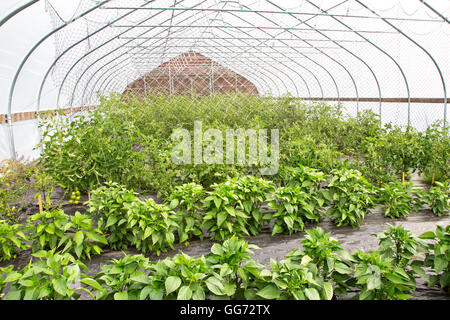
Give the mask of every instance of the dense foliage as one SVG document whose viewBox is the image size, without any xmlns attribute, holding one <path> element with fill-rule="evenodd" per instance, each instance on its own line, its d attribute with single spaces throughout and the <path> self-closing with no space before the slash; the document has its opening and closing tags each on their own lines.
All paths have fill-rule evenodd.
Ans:
<svg viewBox="0 0 450 320">
<path fill-rule="evenodd" d="M 422 235 L 423 242 L 401 226 L 391 228 L 378 236 L 379 250 L 349 253 L 322 228 L 309 229 L 300 249 L 290 252 L 280 261 L 270 260 L 270 268 L 255 261 L 251 256 L 257 248 L 241 238 L 258 234 L 269 225 L 273 234 L 301 232 L 309 225 L 329 216 L 337 226 L 359 227 L 375 203 L 383 204 L 385 217 L 402 218 L 422 208 L 430 209 L 436 216 L 449 214 L 449 142 L 447 129 L 435 123 L 424 132 L 391 125 L 382 126 L 376 115 L 369 111 L 362 112 L 355 118 L 344 116 L 342 105 L 332 106 L 322 103 L 311 105 L 289 97 L 275 98 L 238 95 L 213 95 L 208 97 L 155 96 L 102 98 L 102 105 L 88 116 L 80 116 L 70 120 L 64 117 L 51 118 L 43 127 L 43 153 L 37 164 L 7 161 L 0 165 L 0 260 L 10 260 L 31 244 L 32 260 L 24 269 L 0 268 L 0 297 L 7 299 L 79 299 L 80 290 L 85 290 L 95 299 L 299 299 L 304 300 L 331 299 L 357 291 L 353 299 L 409 299 L 416 286 L 415 275 L 425 278 L 430 286 L 439 285 L 447 291 L 450 277 L 448 225 Z M 195 121 L 202 121 L 202 132 L 214 128 L 223 131 L 240 128 L 280 129 L 279 171 L 271 176 L 261 176 L 262 163 L 212 164 L 174 164 L 170 155 L 175 143 L 170 137 L 174 129 L 184 128 L 193 134 Z M 117 251 L 133 247 L 142 253 L 159 255 L 178 242 L 187 245 L 195 238 L 203 239 L 204 235 L 215 241 L 209 254 L 199 257 L 191 257 L 183 253 L 154 262 L 140 254 L 109 261 L 93 276 L 80 261 L 102 252 L 101 243 Z M 79 204 L 82 197 L 88 197 L 86 213 L 65 214 L 60 202 L 69 195 L 69 204 Z M 43 210 L 27 219 L 19 213 L 34 202 L 33 194 L 42 200 Z M 432 187 L 418 188 L 407 182 L 416 171 Z M 53 192 L 57 186 L 64 188 L 62 198 L 56 204 Z M 162 201 L 149 199 L 148 193 L 157 192 Z"/>
<path fill-rule="evenodd" d="M 78 299 L 82 289 L 90 294 L 93 299 L 105 300 L 148 300 L 173 299 L 186 300 L 225 299 L 273 299 L 328 300 L 348 295 L 354 291 L 352 299 L 371 300 L 409 299 L 416 288 L 415 274 L 425 278 L 431 286 L 438 285 L 447 290 L 449 282 L 448 249 L 449 227 L 438 226 L 435 232 L 427 232 L 420 238 L 435 240 L 427 244 L 402 227 L 390 227 L 384 232 L 376 235 L 380 241 L 378 250 L 368 251 L 358 250 L 351 254 L 342 248 L 341 244 L 319 227 L 307 231 L 307 235 L 302 242 L 303 249 L 296 249 L 286 254 L 285 259 L 279 260 L 271 259 L 269 268 L 253 260 L 251 256 L 258 247 L 234 236 L 220 244 L 214 244 L 206 256 L 192 257 L 182 253 L 154 262 L 141 255 L 125 255 L 119 259 L 114 259 L 101 266 L 101 270 L 92 275 L 84 264 L 69 254 L 42 250 L 33 254 L 34 258 L 24 269 L 13 270 L 13 266 L 0 268 L 0 295 L 5 299 Z M 425 259 L 420 258 L 422 252 L 426 253 Z"/>
<path fill-rule="evenodd" d="M 26 243 L 28 238 L 21 229 L 22 225 L 18 224 L 11 225 L 6 220 L 0 220 L 0 261 L 9 260 L 16 257 L 19 250 L 23 250 L 29 247 Z"/>
<path fill-rule="evenodd" d="M 70 122 L 61 117 L 44 125 L 43 155 L 40 161 L 44 171 L 57 183 L 67 189 L 85 191 L 101 185 L 108 181 L 114 181 L 137 190 L 157 192 L 161 196 L 166 197 L 179 185 L 192 182 L 207 187 L 212 184 L 222 182 L 228 178 L 257 172 L 259 164 L 190 164 L 176 165 L 172 162 L 170 154 L 175 142 L 169 138 L 173 130 L 183 128 L 193 133 L 194 121 L 202 121 L 202 132 L 212 128 L 221 130 L 243 128 L 266 129 L 280 129 L 280 173 L 273 179 L 291 183 L 293 179 L 287 179 L 284 173 L 301 165 L 328 172 L 334 169 L 350 168 L 358 170 L 374 185 L 409 177 L 417 168 L 429 181 L 432 174 L 436 181 L 445 182 L 449 178 L 448 174 L 450 146 L 447 129 L 436 123 L 423 133 L 410 128 L 388 125 L 383 127 L 374 113 L 366 110 L 354 118 L 344 116 L 342 105 L 332 106 L 322 103 L 311 105 L 289 97 L 278 98 L 256 97 L 241 95 L 217 95 L 205 97 L 157 96 L 123 98 L 118 94 L 102 100 L 101 107 L 88 116 L 81 116 Z"/>
</svg>

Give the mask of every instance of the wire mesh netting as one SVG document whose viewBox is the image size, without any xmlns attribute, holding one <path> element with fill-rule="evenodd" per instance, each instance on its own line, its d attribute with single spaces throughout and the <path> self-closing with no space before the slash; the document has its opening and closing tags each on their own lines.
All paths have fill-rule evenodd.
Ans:
<svg viewBox="0 0 450 320">
<path fill-rule="evenodd" d="M 36 115 L 41 110 L 65 109 L 72 115 L 99 105 L 99 96 L 113 93 L 201 95 L 239 93 L 275 97 L 289 95 L 310 102 L 342 103 L 349 115 L 356 116 L 359 111 L 369 109 L 378 114 L 384 123 L 409 124 L 421 130 L 438 120 L 447 125 L 447 89 L 449 70 L 450 3 L 444 0 L 413 1 L 347 0 L 202 0 L 103 0 L 41 0 L 20 2 L 7 0 L 1 9 L 5 12 L 0 31 L 2 43 L 1 92 L 0 157 L 37 156 L 38 151 L 31 151 L 39 140 Z"/>
</svg>

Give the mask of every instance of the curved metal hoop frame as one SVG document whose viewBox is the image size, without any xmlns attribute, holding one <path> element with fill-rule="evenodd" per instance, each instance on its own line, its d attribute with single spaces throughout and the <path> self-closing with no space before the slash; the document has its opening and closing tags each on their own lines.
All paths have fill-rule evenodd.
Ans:
<svg viewBox="0 0 450 320">
<path fill-rule="evenodd" d="M 371 62 L 360 54 L 356 46 L 361 44 L 372 48 L 374 53 L 383 56 L 395 66 L 393 71 L 403 80 L 408 109 L 408 126 L 410 119 L 412 96 L 405 66 L 381 44 L 368 37 L 370 33 L 385 33 L 399 36 L 424 53 L 434 66 L 442 86 L 443 108 L 443 123 L 447 127 L 447 92 L 445 78 L 439 64 L 430 51 L 399 27 L 399 21 L 415 21 L 446 24 L 450 23 L 447 17 L 423 0 L 417 0 L 428 14 L 436 15 L 437 19 L 425 19 L 390 17 L 382 15 L 361 0 L 343 0 L 328 8 L 323 8 L 312 0 L 304 0 L 311 12 L 287 10 L 272 0 L 260 0 L 263 10 L 231 0 L 202 0 L 193 5 L 187 5 L 188 0 L 174 0 L 171 6 L 161 6 L 162 0 L 142 0 L 141 6 L 126 6 L 127 2 L 123 1 L 123 6 L 107 5 L 121 2 L 118 0 L 96 1 L 90 8 L 58 26 L 42 37 L 30 48 L 17 67 L 9 89 L 7 116 L 10 155 L 13 160 L 16 156 L 12 126 L 14 99 L 17 83 L 26 64 L 42 44 L 78 20 L 93 17 L 96 13 L 116 10 L 117 16 L 110 21 L 99 24 L 84 37 L 63 48 L 60 53 L 52 62 L 42 78 L 36 100 L 36 115 L 40 112 L 43 91 L 49 77 L 63 58 L 70 55 L 83 44 L 106 31 L 117 30 L 97 42 L 66 68 L 59 86 L 55 109 L 91 106 L 97 99 L 97 95 L 123 90 L 143 70 L 137 70 L 135 60 L 144 63 L 149 69 L 157 67 L 155 60 L 166 62 L 179 52 L 188 39 L 192 44 L 188 48 L 197 51 L 253 82 L 260 92 L 277 96 L 289 93 L 296 97 L 312 101 L 321 100 L 337 101 L 353 99 L 358 114 L 362 86 L 373 88 L 378 93 L 379 115 L 382 116 L 382 103 L 387 100 L 382 93 L 382 80 Z M 358 30 L 349 23 L 353 19 L 370 19 L 387 26 L 388 30 Z M 0 27 L 12 21 L 23 12 L 43 0 L 34 0 L 26 2 L 0 19 Z M 359 6 L 359 15 L 335 13 L 350 3 Z M 314 22 L 319 18 L 341 28 L 334 27 L 321 28 Z M 366 83 L 358 83 L 359 72 L 368 72 L 371 80 Z M 138 12 L 146 12 L 145 17 L 131 23 L 128 18 Z M 354 97 L 343 97 L 344 86 L 351 86 Z M 284 18 L 295 21 L 295 25 L 287 27 L 277 18 Z M 201 33 L 190 38 L 185 35 L 197 28 Z M 210 22 L 200 26 L 196 20 L 203 18 Z M 341 60 L 329 50 L 334 50 L 346 58 Z M 63 91 L 68 99 L 68 105 L 62 105 Z M 158 20 L 166 12 L 171 13 L 170 17 Z M 247 18 L 251 16 L 264 23 L 257 23 Z M 345 34 L 344 40 L 332 33 Z M 352 65 L 360 66 L 356 74 Z M 239 26 L 227 21 L 239 22 Z M 327 98 L 335 94 L 337 98 Z M 315 35 L 310 38 L 304 35 Z"/>
</svg>

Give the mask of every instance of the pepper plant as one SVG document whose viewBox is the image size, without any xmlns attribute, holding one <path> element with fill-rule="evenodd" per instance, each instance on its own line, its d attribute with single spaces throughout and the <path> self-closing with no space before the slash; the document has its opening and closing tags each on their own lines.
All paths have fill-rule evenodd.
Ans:
<svg viewBox="0 0 450 320">
<path fill-rule="evenodd" d="M 163 204 L 158 204 L 151 198 L 146 201 L 137 200 L 125 205 L 127 209 L 127 218 L 126 227 L 128 231 L 127 239 L 129 243 L 135 245 L 138 250 L 144 253 L 151 252 L 155 252 L 158 256 L 162 252 L 166 252 L 167 245 L 173 249 L 174 237 L 173 230 L 177 229 L 178 227 L 174 213 L 168 207 Z"/>
<path fill-rule="evenodd" d="M 450 191 L 449 182 L 443 183 L 436 181 L 435 186 L 431 186 L 427 193 L 426 191 L 423 198 L 425 202 L 430 208 L 434 215 L 438 216 L 445 215 L 449 215 L 450 205 L 450 200 L 449 195 Z"/>
<path fill-rule="evenodd" d="M 260 273 L 264 265 L 255 262 L 249 255 L 254 253 L 253 249 L 260 249 L 255 245 L 249 244 L 244 239 L 240 239 L 235 236 L 233 236 L 221 244 L 214 244 L 211 248 L 211 252 L 205 256 L 207 262 L 213 271 L 213 275 L 209 277 L 205 280 L 206 286 L 213 296 L 224 299 L 226 298 L 243 299 L 251 299 L 255 298 L 255 288 L 259 288 L 258 283 L 264 282 L 264 279 Z"/>
<path fill-rule="evenodd" d="M 332 177 L 328 185 L 329 189 L 324 195 L 333 202 L 331 206 L 327 211 L 327 215 L 333 218 L 334 223 L 338 226 L 349 225 L 353 227 L 359 226 L 367 213 L 369 212 L 369 208 L 374 204 L 371 196 L 374 192 L 373 187 L 361 174 L 359 171 L 352 169 L 336 169 L 331 172 Z"/>
<path fill-rule="evenodd" d="M 412 183 L 392 182 L 378 189 L 378 195 L 377 200 L 385 205 L 384 216 L 393 219 L 403 217 L 407 217 L 411 213 L 414 208 L 413 197 L 411 194 L 412 190 L 411 189 Z"/>
<path fill-rule="evenodd" d="M 188 300 L 205 300 L 208 293 L 207 287 L 212 280 L 205 281 L 205 278 L 209 277 L 212 273 L 210 268 L 206 261 L 205 257 L 195 258 L 189 256 L 183 253 L 175 255 L 173 258 L 167 258 L 154 264 L 149 267 L 151 271 L 152 287 L 155 293 L 156 291 L 161 298 L 167 299 Z"/>
<path fill-rule="evenodd" d="M 132 237 L 130 231 L 127 227 L 127 210 L 124 204 L 129 204 L 137 200 L 137 196 L 133 191 L 126 188 L 126 187 L 114 182 L 109 182 L 102 186 L 96 189 L 91 192 L 90 200 L 87 203 L 88 207 L 88 212 L 95 214 L 98 218 L 98 227 L 107 237 L 109 246 L 113 249 L 126 249 L 129 245 L 129 238 Z"/>
<path fill-rule="evenodd" d="M 285 233 L 290 234 L 303 230 L 306 222 L 319 222 L 322 214 L 320 210 L 324 203 L 323 198 L 317 198 L 303 190 L 301 186 L 297 186 L 295 187 L 283 187 L 277 188 L 270 198 L 269 204 L 269 208 L 276 210 L 275 212 L 266 214 L 264 218 L 266 220 L 275 220 L 272 231 L 272 235 L 279 233 Z"/>
<path fill-rule="evenodd" d="M 311 193 L 316 193 L 320 190 L 321 183 L 326 181 L 326 174 L 316 169 L 307 167 L 300 164 L 296 167 L 292 167 L 282 168 L 282 172 L 280 174 L 282 177 L 282 184 L 286 186 L 290 186 L 294 187 L 299 185 L 303 191 Z"/>
<path fill-rule="evenodd" d="M 388 223 L 389 229 L 382 233 L 374 234 L 379 240 L 379 246 L 378 250 L 381 256 L 392 260 L 392 264 L 406 269 L 410 263 L 412 258 L 426 251 L 426 244 L 409 231 L 405 229 L 402 225 L 396 227 Z"/>
<path fill-rule="evenodd" d="M 335 294 L 345 294 L 350 287 L 347 282 L 351 279 L 351 276 L 354 259 L 347 251 L 343 250 L 342 245 L 337 241 L 330 237 L 331 233 L 325 233 L 323 229 L 319 227 L 314 229 L 306 230 L 307 235 L 302 242 L 303 250 L 296 249 L 287 254 L 286 257 L 299 264 L 306 255 L 310 261 L 316 265 L 318 270 L 318 275 L 325 281 L 333 284 Z"/>
<path fill-rule="evenodd" d="M 203 227 L 206 228 L 208 233 L 213 240 L 223 241 L 229 238 L 233 235 L 243 236 L 244 235 L 249 235 L 247 220 L 251 218 L 248 214 L 237 208 L 240 198 L 236 189 L 235 182 L 228 180 L 220 184 L 213 184 L 211 187 L 212 190 L 207 192 L 207 196 L 204 200 L 205 214 L 203 220 Z"/>
<path fill-rule="evenodd" d="M 431 240 L 432 242 L 427 244 L 427 252 L 424 261 L 414 261 L 413 265 L 419 267 L 430 268 L 432 273 L 430 277 L 424 274 L 420 274 L 426 281 L 427 279 L 429 287 L 438 285 L 450 293 L 450 225 L 444 226 L 438 225 L 434 232 L 430 231 L 426 232 L 419 236 L 420 239 Z"/>
<path fill-rule="evenodd" d="M 102 250 L 96 243 L 100 243 L 107 244 L 107 240 L 103 235 L 100 229 L 93 227 L 93 222 L 90 216 L 76 212 L 74 216 L 66 215 L 63 210 L 55 210 L 51 211 L 45 211 L 36 214 L 30 217 L 27 229 L 30 234 L 32 242 L 32 249 L 34 253 L 37 249 L 44 250 L 48 249 L 55 250 L 62 249 L 63 253 L 75 254 L 79 259 L 90 258 L 91 254 L 100 254 Z"/>
<path fill-rule="evenodd" d="M 202 208 L 202 200 L 205 194 L 204 188 L 200 185 L 193 183 L 189 183 L 181 186 L 177 186 L 170 196 L 165 200 L 170 209 L 175 211 L 176 215 L 176 221 L 178 225 L 177 231 L 179 243 L 189 244 L 188 240 L 194 237 L 198 237 L 203 240 L 203 232 L 201 228 L 203 219 Z"/>
<path fill-rule="evenodd" d="M 88 287 L 92 297 L 97 300 L 144 300 L 148 298 L 155 300 L 163 298 L 157 292 L 153 290 L 150 279 L 148 275 L 148 268 L 151 263 L 147 258 L 142 255 L 126 255 L 122 258 L 109 260 L 107 264 L 101 266 L 101 270 L 92 277 L 85 277 L 80 281 Z"/>
<path fill-rule="evenodd" d="M 288 299 L 303 300 L 331 300 L 333 296 L 333 288 L 330 282 L 323 281 L 319 274 L 317 266 L 311 262 L 310 256 L 304 256 L 300 263 L 296 263 L 289 259 L 278 261 L 271 259 L 270 263 L 272 271 L 271 274 L 271 282 L 257 292 L 258 296 L 265 299 L 280 299 L 284 300 Z"/>
<path fill-rule="evenodd" d="M 415 290 L 415 282 L 414 278 L 400 267 L 392 264 L 394 258 L 388 258 L 382 255 L 377 251 L 372 251 L 366 252 L 359 250 L 353 253 L 355 260 L 354 279 L 350 282 L 355 286 L 360 289 L 359 293 L 352 298 L 356 300 L 405 300 L 413 297 L 407 293 Z"/>
<path fill-rule="evenodd" d="M 58 248 L 59 241 L 65 237 L 66 228 L 68 227 L 69 219 L 68 215 L 66 215 L 62 209 L 56 209 L 58 210 L 45 211 L 32 215 L 28 220 L 27 230 L 30 234 L 32 238 L 32 251 L 35 252 L 39 250 L 44 250 L 49 249 L 54 250 Z"/>
<path fill-rule="evenodd" d="M 9 260 L 16 257 L 19 251 L 20 250 L 26 250 L 29 246 L 26 242 L 28 238 L 21 229 L 22 225 L 20 224 L 11 224 L 4 220 L 0 220 L 0 261 Z"/>
<path fill-rule="evenodd" d="M 100 229 L 94 227 L 92 218 L 88 215 L 83 214 L 76 212 L 74 216 L 70 216 L 69 221 L 63 228 L 65 230 L 65 235 L 59 240 L 58 247 L 59 248 L 63 247 L 62 253 L 67 252 L 75 255 L 80 259 L 91 258 L 91 253 L 100 254 L 104 251 L 94 243 L 100 243 L 106 245 L 108 244 L 106 239 Z"/>
<path fill-rule="evenodd" d="M 77 300 L 80 296 L 79 289 L 86 290 L 79 287 L 79 282 L 83 276 L 82 269 L 87 272 L 88 268 L 80 261 L 76 259 L 68 253 L 60 254 L 53 251 L 45 251 L 41 250 L 33 254 L 33 257 L 39 259 L 33 263 L 30 259 L 30 263 L 22 269 L 14 272 L 11 267 L 6 269 L 6 278 L 2 281 L 9 286 L 9 290 L 3 299 L 8 300 Z"/>
<path fill-rule="evenodd" d="M 252 235 L 256 235 L 260 233 L 264 225 L 263 213 L 260 211 L 263 204 L 267 199 L 269 193 L 271 193 L 275 190 L 275 186 L 273 182 L 252 176 L 245 176 L 233 179 L 236 189 L 236 193 L 239 198 L 236 208 L 242 211 L 250 218 L 246 220 L 247 228 Z"/>
</svg>

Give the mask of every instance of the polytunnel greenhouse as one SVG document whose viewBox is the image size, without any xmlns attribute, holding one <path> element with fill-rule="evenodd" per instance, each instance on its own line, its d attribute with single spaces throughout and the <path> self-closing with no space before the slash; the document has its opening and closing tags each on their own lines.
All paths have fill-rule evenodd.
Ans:
<svg viewBox="0 0 450 320">
<path fill-rule="evenodd" d="M 444 0 L 115 0 L 1 0 L 0 11 L 0 300 L 277 300 L 450 300 L 450 232 L 448 103 L 450 76 L 450 1 Z M 201 309 L 177 307 L 172 316 L 195 315 Z"/>
</svg>

